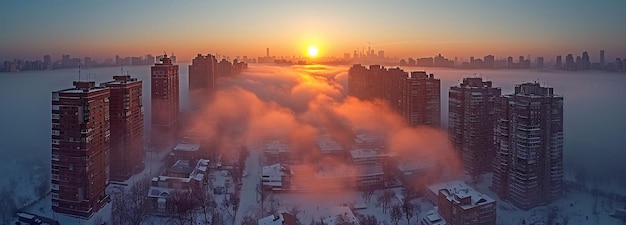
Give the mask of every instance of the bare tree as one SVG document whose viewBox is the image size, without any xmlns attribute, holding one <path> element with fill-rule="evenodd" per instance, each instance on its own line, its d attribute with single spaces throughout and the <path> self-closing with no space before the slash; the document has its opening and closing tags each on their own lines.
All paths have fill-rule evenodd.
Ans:
<svg viewBox="0 0 626 225">
<path fill-rule="evenodd" d="M 421 213 L 421 205 L 419 204 L 415 204 L 414 207 L 414 214 L 417 220 L 419 221 L 419 216 Z"/>
<path fill-rule="evenodd" d="M 369 216 L 365 216 L 362 220 L 362 225 L 378 225 L 378 220 L 375 216 L 371 215 L 367 215 Z"/>
<path fill-rule="evenodd" d="M 177 224 L 183 225 L 188 223 L 189 221 L 192 225 L 195 222 L 192 214 L 192 211 L 195 206 L 193 199 L 189 190 L 175 190 L 170 193 L 170 197 L 168 200 L 171 202 L 170 207 L 170 214 L 177 219 Z"/>
<path fill-rule="evenodd" d="M 383 210 L 383 213 L 386 213 L 388 206 L 388 205 L 391 201 L 394 195 L 394 193 L 390 190 L 388 189 L 384 191 L 378 196 L 378 202 L 381 206 Z"/>
<path fill-rule="evenodd" d="M 0 221 L 4 224 L 9 224 L 10 221 L 14 214 L 17 210 L 17 207 L 14 198 L 14 194 L 15 190 L 13 189 L 8 190 L 8 189 L 3 188 L 0 192 Z"/>
<path fill-rule="evenodd" d="M 49 187 L 50 182 L 50 178 L 48 176 L 47 179 L 38 181 L 38 182 L 36 185 L 35 192 L 36 196 L 41 197 L 45 196 L 50 190 L 50 185 Z"/>
<path fill-rule="evenodd" d="M 215 209 L 212 213 L 211 220 L 211 224 L 224 224 L 224 222 L 225 222 L 221 213 L 220 213 L 216 210 Z"/>
<path fill-rule="evenodd" d="M 414 215 L 415 208 L 415 204 L 411 203 L 411 200 L 414 195 L 414 193 L 412 189 L 403 189 L 402 196 L 402 203 L 401 207 L 407 221 L 410 225 L 410 220 Z"/>
<path fill-rule="evenodd" d="M 120 191 L 111 195 L 112 201 L 112 218 L 115 224 L 130 225 L 137 225 L 145 220 L 150 212 L 149 200 L 147 195 L 150 185 L 150 180 L 146 177 L 145 177 L 133 183 L 129 190 L 119 189 Z"/>
<path fill-rule="evenodd" d="M 391 220 L 397 225 L 399 220 L 402 218 L 402 211 L 401 206 L 396 204 L 397 205 L 392 206 L 390 216 Z"/>
<path fill-rule="evenodd" d="M 230 194 L 228 195 L 226 195 L 221 204 L 223 211 L 224 211 L 232 218 L 234 218 L 234 214 L 236 210 L 235 208 L 235 204 L 238 204 L 238 201 L 236 197 L 233 197 L 236 195 Z"/>
<path fill-rule="evenodd" d="M 204 217 L 204 223 L 208 225 L 211 224 L 210 216 L 214 210 L 217 206 L 217 203 L 216 203 L 214 198 L 208 193 L 206 187 L 202 185 L 195 187 L 192 193 L 193 197 L 193 199 L 200 207 L 202 211 L 202 213 Z"/>
<path fill-rule="evenodd" d="M 270 214 L 275 215 L 277 214 L 278 210 L 278 205 L 280 205 L 280 201 L 279 200 L 275 198 L 273 193 L 272 193 L 269 195 L 270 199 Z"/>
<path fill-rule="evenodd" d="M 257 195 L 260 199 L 261 212 L 264 213 L 265 213 L 264 208 L 264 202 L 266 199 L 268 195 L 268 193 L 261 184 L 257 184 L 256 191 L 257 191 Z"/>
<path fill-rule="evenodd" d="M 244 216 L 243 217 L 241 223 L 241 225 L 257 225 L 257 221 L 252 215 L 248 214 Z"/>
<path fill-rule="evenodd" d="M 362 196 L 364 200 L 365 200 L 368 204 L 371 199 L 374 193 L 374 189 L 370 188 L 365 189 L 362 193 Z"/>
<path fill-rule="evenodd" d="M 297 224 L 300 225 L 302 224 L 298 217 L 298 213 L 299 215 L 302 211 L 299 206 L 300 205 L 293 205 L 288 211 L 289 214 L 292 215 L 295 219 Z"/>
</svg>

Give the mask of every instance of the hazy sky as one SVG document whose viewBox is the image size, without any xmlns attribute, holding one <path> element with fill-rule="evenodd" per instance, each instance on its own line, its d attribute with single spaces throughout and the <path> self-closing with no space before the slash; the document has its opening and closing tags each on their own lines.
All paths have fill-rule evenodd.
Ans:
<svg viewBox="0 0 626 225">
<path fill-rule="evenodd" d="M 344 53 L 368 47 L 368 42 L 374 50 L 384 50 L 388 56 L 411 57 L 431 56 L 440 52 L 449 57 L 483 56 L 489 54 L 499 57 L 526 55 L 544 55 L 551 60 L 555 55 L 571 53 L 579 56 L 583 50 L 589 51 L 592 61 L 597 61 L 599 49 L 606 49 L 607 58 L 626 57 L 626 1 L 608 1 L 433 1 L 232 1 L 73 1 L 57 0 L 52 1 L 4 1 L 0 10 L 0 59 L 18 58 L 39 59 L 45 54 L 51 54 L 55 59 L 64 53 L 78 56 L 112 57 L 116 54 L 129 55 L 159 54 L 165 51 L 173 52 L 183 60 L 188 60 L 198 53 L 219 53 L 232 56 L 247 56 L 252 57 L 265 55 L 265 48 L 269 47 L 272 55 L 304 56 L 307 45 L 317 45 L 322 56 L 340 56 Z"/>
</svg>

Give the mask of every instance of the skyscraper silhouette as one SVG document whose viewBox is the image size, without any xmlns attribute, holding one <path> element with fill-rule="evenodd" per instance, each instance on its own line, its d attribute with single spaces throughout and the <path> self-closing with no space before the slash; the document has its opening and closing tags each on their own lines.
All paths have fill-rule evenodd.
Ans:
<svg viewBox="0 0 626 225">
<path fill-rule="evenodd" d="M 605 52 L 604 50 L 600 50 L 600 63 L 601 67 L 604 67 L 605 65 Z"/>
<path fill-rule="evenodd" d="M 201 107 L 204 103 L 208 102 L 209 98 L 215 91 L 215 85 L 217 73 L 217 60 L 214 55 L 208 54 L 205 56 L 198 54 L 196 58 L 192 59 L 192 63 L 189 67 L 189 98 L 191 105 L 193 109 L 197 109 Z"/>
</svg>

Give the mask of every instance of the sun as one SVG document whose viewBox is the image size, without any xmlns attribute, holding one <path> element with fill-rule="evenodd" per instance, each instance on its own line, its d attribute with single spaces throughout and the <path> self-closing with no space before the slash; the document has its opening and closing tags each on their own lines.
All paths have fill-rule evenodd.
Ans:
<svg viewBox="0 0 626 225">
<path fill-rule="evenodd" d="M 317 56 L 319 51 L 317 47 L 317 46 L 312 45 L 314 46 L 309 46 L 308 49 L 308 53 L 310 57 L 315 57 Z"/>
</svg>

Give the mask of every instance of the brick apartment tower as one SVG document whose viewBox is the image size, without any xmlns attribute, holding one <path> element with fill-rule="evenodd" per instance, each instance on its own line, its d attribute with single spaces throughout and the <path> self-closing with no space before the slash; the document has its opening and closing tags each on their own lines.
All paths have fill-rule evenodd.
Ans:
<svg viewBox="0 0 626 225">
<path fill-rule="evenodd" d="M 542 87 L 536 83 L 526 83 L 515 86 L 515 94 L 503 96 L 496 101 L 496 128 L 495 132 L 496 150 L 493 167 L 494 173 L 492 188 L 501 198 L 506 199 L 522 209 L 527 209 L 554 201 L 561 195 L 563 183 L 563 97 L 555 95 L 552 88 Z"/>
<path fill-rule="evenodd" d="M 144 126 L 144 113 L 142 101 L 142 81 L 126 75 L 124 76 L 113 76 L 114 81 L 102 83 L 101 86 L 108 87 L 110 91 L 109 111 L 110 111 L 111 148 L 110 155 L 110 180 L 117 181 L 124 181 L 128 179 L 135 173 L 143 169 L 143 148 Z"/>
<path fill-rule="evenodd" d="M 110 137 L 109 96 L 109 88 L 95 87 L 95 82 L 85 81 L 76 81 L 73 88 L 52 92 L 52 131 L 51 182 L 52 208 L 54 212 L 72 215 L 83 218 L 89 218 L 108 202 L 108 197 L 105 193 L 105 188 L 108 182 L 109 172 L 109 141 Z"/>
<path fill-rule="evenodd" d="M 471 175 L 478 175 L 491 170 L 493 156 L 495 153 L 494 137 L 495 115 L 495 105 L 496 99 L 500 97 L 502 89 L 493 87 L 491 81 L 483 81 L 482 78 L 464 78 L 462 83 L 458 86 L 451 87 L 449 91 L 449 106 L 448 129 L 451 140 L 463 160 L 466 171 Z"/>
<path fill-rule="evenodd" d="M 433 74 L 428 75 L 425 71 L 421 71 L 410 72 L 410 77 L 407 78 L 402 89 L 402 115 L 410 126 L 424 125 L 434 127 L 441 127 L 441 115 L 440 80 L 435 78 Z"/>
<path fill-rule="evenodd" d="M 370 65 L 369 69 L 357 63 L 349 69 L 348 76 L 348 95 L 367 101 L 379 99 L 385 101 L 390 107 L 393 110 L 402 116 L 409 125 L 414 126 L 424 125 L 435 127 L 440 127 L 440 80 L 434 78 L 433 74 L 428 75 L 426 72 L 422 71 L 411 72 L 410 75 L 399 68 L 395 68 L 387 69 L 378 65 Z"/>
<path fill-rule="evenodd" d="M 384 95 L 383 84 L 383 79 L 386 72 L 381 66 L 377 65 L 370 65 L 369 69 L 361 64 L 355 64 L 349 69 L 348 78 L 348 95 L 358 98 L 362 100 L 367 100 L 382 99 Z"/>
<path fill-rule="evenodd" d="M 208 102 L 209 98 L 215 91 L 215 86 L 217 71 L 217 66 L 218 64 L 215 56 L 208 54 L 205 56 L 198 54 L 196 58 L 192 59 L 192 63 L 189 67 L 189 96 L 192 108 L 194 109 L 198 109 Z"/>
<path fill-rule="evenodd" d="M 174 142 L 177 136 L 179 117 L 179 66 L 173 64 L 171 59 L 165 55 L 160 59 L 161 63 L 157 63 L 151 67 L 151 102 L 152 144 L 159 147 L 170 147 Z"/>
</svg>

